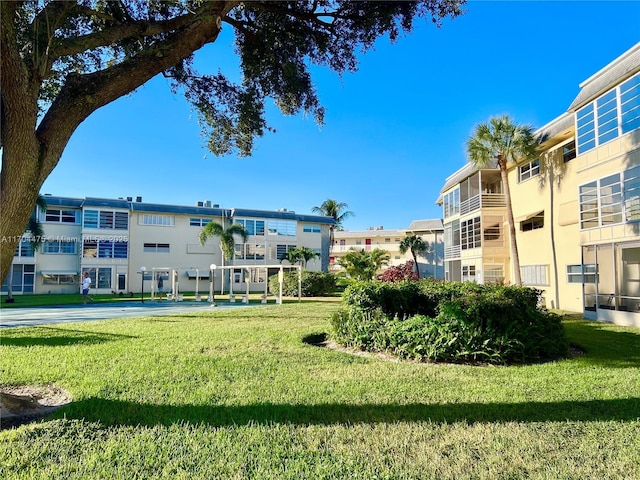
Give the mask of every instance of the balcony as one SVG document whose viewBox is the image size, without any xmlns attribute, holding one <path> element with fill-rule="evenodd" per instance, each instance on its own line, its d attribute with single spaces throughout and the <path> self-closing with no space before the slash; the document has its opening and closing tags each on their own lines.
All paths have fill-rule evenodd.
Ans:
<svg viewBox="0 0 640 480">
<path fill-rule="evenodd" d="M 461 245 L 445 245 L 445 249 L 444 254 L 445 260 L 448 260 L 458 258 L 461 256 Z"/>
<path fill-rule="evenodd" d="M 480 209 L 484 207 L 502 207 L 506 206 L 506 202 L 504 194 L 498 193 L 482 193 L 460 202 L 460 214 L 463 215 Z"/>
</svg>

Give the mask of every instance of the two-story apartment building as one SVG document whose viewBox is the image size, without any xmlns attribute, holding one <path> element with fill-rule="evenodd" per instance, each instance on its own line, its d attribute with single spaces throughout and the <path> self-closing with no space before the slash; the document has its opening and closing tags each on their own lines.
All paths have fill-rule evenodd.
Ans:
<svg viewBox="0 0 640 480">
<path fill-rule="evenodd" d="M 388 264 L 383 270 L 391 266 L 401 265 L 413 259 L 410 252 L 400 253 L 400 244 L 407 234 L 414 233 L 422 238 L 430 247 L 428 252 L 418 258 L 418 266 L 421 278 L 430 278 L 444 279 L 444 243 L 442 219 L 429 219 L 427 220 L 415 220 L 405 229 L 385 229 L 381 226 L 371 227 L 367 230 L 357 231 L 334 231 L 334 240 L 330 254 L 330 269 L 337 272 L 341 270 L 339 263 L 340 259 L 351 249 L 370 251 L 377 248 L 386 251 L 390 257 Z"/>
<path fill-rule="evenodd" d="M 580 84 L 579 93 L 565 113 L 538 130 L 540 157 L 534 161 L 509 165 L 509 179 L 523 284 L 542 289 L 547 307 L 584 312 L 585 317 L 640 327 L 640 43 Z M 445 265 L 447 278 L 453 280 L 474 280 L 479 282 L 512 281 L 512 265 L 508 243 L 508 230 L 503 206 L 496 203 L 486 204 L 484 196 L 490 190 L 492 175 L 499 179 L 497 169 L 479 170 L 468 164 L 446 180 L 438 201 L 443 207 L 445 227 Z M 463 202 L 472 197 L 477 200 L 469 207 Z M 503 275 L 497 275 L 501 264 Z"/>
<path fill-rule="evenodd" d="M 10 281 L 13 293 L 78 293 L 81 273 L 87 272 L 92 280 L 93 291 L 98 293 L 121 292 L 139 292 L 146 280 L 146 289 L 151 290 L 159 275 L 173 287 L 179 281 L 181 291 L 195 291 L 198 281 L 208 280 L 211 264 L 225 266 L 218 239 L 210 238 L 203 247 L 199 241 L 199 234 L 207 223 L 214 221 L 224 225 L 240 223 L 248 233 L 247 242 L 237 239 L 232 265 L 225 277 L 234 290 L 264 291 L 268 275 L 275 273 L 274 266 L 280 265 L 290 248 L 305 246 L 317 252 L 319 257 L 307 263 L 308 270 L 326 270 L 329 262 L 329 233 L 334 221 L 329 217 L 299 214 L 289 211 L 267 211 L 247 209 L 224 209 L 209 202 L 198 202 L 197 206 L 185 206 L 144 203 L 140 197 L 123 199 L 71 198 L 46 195 L 46 211 L 36 211 L 44 230 L 44 240 L 39 250 L 34 251 L 32 239 L 25 235 L 16 252 L 10 277 L 3 287 L 5 293 Z M 217 275 L 215 288 L 221 287 L 223 275 Z M 140 273 L 143 265 L 147 273 Z"/>
</svg>

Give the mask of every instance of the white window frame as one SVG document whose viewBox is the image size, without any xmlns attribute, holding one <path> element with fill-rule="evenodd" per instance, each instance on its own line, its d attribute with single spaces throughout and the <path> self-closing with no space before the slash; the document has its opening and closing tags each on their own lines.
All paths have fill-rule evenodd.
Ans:
<svg viewBox="0 0 640 480">
<path fill-rule="evenodd" d="M 540 264 L 542 265 L 524 265 L 520 267 L 521 278 L 522 280 L 522 284 L 528 286 L 548 286 L 548 265 Z"/>
<path fill-rule="evenodd" d="M 539 159 L 532 161 L 519 166 L 519 183 L 526 181 L 539 175 L 540 173 L 540 160 Z"/>
</svg>

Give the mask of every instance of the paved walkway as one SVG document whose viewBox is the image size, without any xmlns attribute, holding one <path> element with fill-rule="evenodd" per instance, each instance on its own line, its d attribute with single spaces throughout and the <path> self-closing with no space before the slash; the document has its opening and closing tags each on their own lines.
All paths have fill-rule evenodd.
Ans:
<svg viewBox="0 0 640 480">
<path fill-rule="evenodd" d="M 166 301 L 160 302 L 148 301 L 143 303 L 139 302 L 122 302 L 41 307 L 7 308 L 0 309 L 0 328 L 43 325 L 48 324 L 100 320 L 118 318 L 149 316 L 163 316 L 191 312 L 204 312 L 224 308 L 238 308 L 259 305 L 238 303 L 230 304 L 219 304 L 212 308 L 208 302 L 176 302 Z"/>
</svg>

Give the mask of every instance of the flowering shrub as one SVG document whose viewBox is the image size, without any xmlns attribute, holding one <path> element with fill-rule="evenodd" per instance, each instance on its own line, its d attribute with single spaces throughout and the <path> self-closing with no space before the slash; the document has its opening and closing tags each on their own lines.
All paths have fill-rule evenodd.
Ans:
<svg viewBox="0 0 640 480">
<path fill-rule="evenodd" d="M 417 272 L 414 269 L 414 262 L 410 260 L 401 265 L 390 267 L 377 277 L 378 280 L 385 282 L 415 281 L 419 279 Z"/>
</svg>

